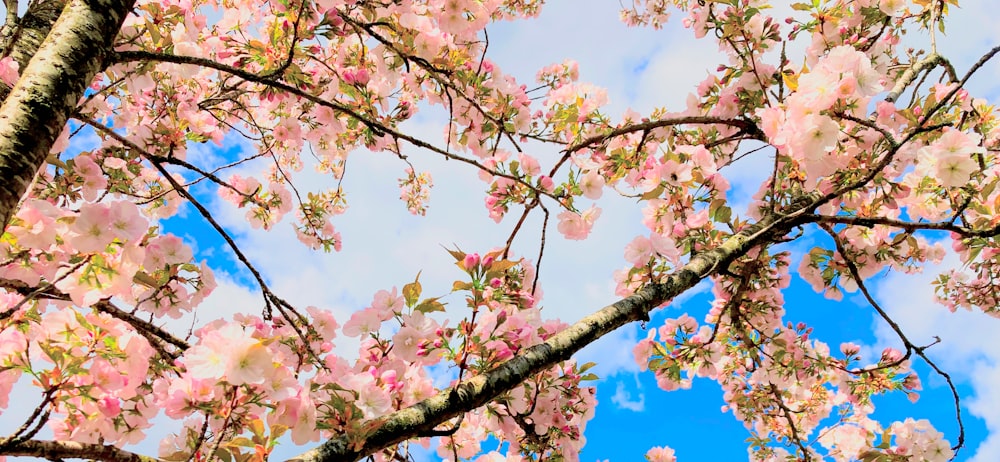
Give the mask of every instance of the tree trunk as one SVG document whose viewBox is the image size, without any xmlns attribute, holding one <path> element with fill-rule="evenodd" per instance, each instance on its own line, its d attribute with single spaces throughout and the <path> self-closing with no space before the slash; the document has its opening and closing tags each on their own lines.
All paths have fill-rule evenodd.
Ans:
<svg viewBox="0 0 1000 462">
<path fill-rule="evenodd" d="M 37 52 L 45 38 L 49 33 L 66 4 L 68 0 L 36 0 L 31 2 L 24 16 L 14 23 L 8 21 L 0 31 L 0 57 L 12 56 L 19 65 L 21 69 L 25 69 L 32 56 Z M 0 85 L 0 100 L 5 98 L 11 89 L 5 85 Z"/>
<path fill-rule="evenodd" d="M 28 41 L 23 47 L 18 44 L 21 38 L 15 37 L 10 51 L 20 53 L 14 58 L 32 56 L 27 65 L 21 69 L 20 78 L 0 108 L 0 224 L 5 228 L 39 169 L 43 167 L 52 145 L 62 130 L 70 114 L 97 72 L 101 69 L 124 19 L 134 4 L 134 0 L 73 0 L 67 4 L 36 52 L 31 55 Z M 43 6 L 52 7 L 59 1 L 47 1 Z M 44 23 L 39 23 L 33 31 L 44 29 Z"/>
</svg>

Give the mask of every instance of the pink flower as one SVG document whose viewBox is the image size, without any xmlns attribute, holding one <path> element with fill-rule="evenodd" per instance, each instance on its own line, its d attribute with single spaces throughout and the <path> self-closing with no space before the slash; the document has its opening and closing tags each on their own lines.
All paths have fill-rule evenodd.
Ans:
<svg viewBox="0 0 1000 462">
<path fill-rule="evenodd" d="M 577 214 L 569 211 L 564 211 L 558 215 L 559 220 L 558 229 L 567 239 L 576 240 L 581 240 L 586 238 L 589 234 L 594 222 L 601 215 L 601 209 L 593 206 L 581 214 Z"/>
<path fill-rule="evenodd" d="M 674 450 L 668 447 L 654 447 L 647 451 L 646 458 L 649 462 L 675 462 L 676 460 Z"/>
<path fill-rule="evenodd" d="M 19 244 L 23 246 L 41 249 L 47 249 L 56 243 L 57 224 L 55 220 L 65 213 L 48 202 L 37 199 L 28 199 L 23 204 L 16 215 L 22 222 L 18 225 L 10 225 L 8 229 L 17 239 Z"/>
<path fill-rule="evenodd" d="M 393 336 L 393 351 L 394 355 L 405 361 L 414 362 L 418 361 L 417 351 L 420 344 L 423 339 L 423 334 L 417 329 L 411 326 L 404 326 Z"/>
<path fill-rule="evenodd" d="M 350 319 L 344 324 L 343 331 L 344 335 L 351 337 L 356 337 L 378 331 L 382 321 L 379 311 L 373 308 L 369 308 L 353 313 Z"/>
<path fill-rule="evenodd" d="M 365 417 L 369 419 L 379 417 L 386 413 L 391 409 L 392 401 L 390 395 L 381 387 L 376 384 L 373 376 L 365 371 L 361 373 L 348 376 L 343 380 L 342 384 L 346 389 L 358 391 L 358 398 L 353 403 L 361 410 Z"/>
<path fill-rule="evenodd" d="M 933 173 L 943 187 L 961 187 L 970 181 L 972 173 L 978 170 L 978 165 L 972 154 L 985 152 L 985 149 L 979 146 L 982 138 L 979 134 L 970 134 L 957 130 L 948 128 L 943 131 L 942 136 L 930 145 L 920 150 L 919 154 L 921 161 L 933 165 Z"/>
<path fill-rule="evenodd" d="M 219 380 L 223 375 L 225 371 L 226 358 L 223 351 L 216 350 L 208 346 L 202 345 L 196 345 L 186 351 L 183 360 L 185 366 L 193 378 L 198 379 Z"/>
<path fill-rule="evenodd" d="M 404 298 L 398 295 L 396 287 L 393 287 L 391 291 L 381 290 L 375 293 L 372 304 L 372 308 L 379 312 L 381 321 L 390 319 L 395 313 L 399 313 L 402 309 L 404 305 Z"/>
<path fill-rule="evenodd" d="M 150 270 L 159 269 L 166 265 L 185 263 L 189 262 L 193 257 L 191 249 L 183 243 L 180 238 L 171 234 L 156 237 L 150 240 L 146 247 L 147 252 L 143 266 Z"/>
<path fill-rule="evenodd" d="M 554 180 L 553 182 L 552 178 L 546 175 L 541 175 L 538 181 L 539 187 L 544 191 L 550 193 L 554 191 L 555 187 Z"/>
<path fill-rule="evenodd" d="M 308 306 L 306 309 L 307 313 L 313 318 L 312 326 L 326 342 L 336 337 L 336 332 L 339 325 L 335 319 L 331 311 L 320 309 L 314 306 Z"/>
<path fill-rule="evenodd" d="M 972 173 L 979 169 L 975 160 L 969 154 L 944 154 L 938 156 L 936 160 L 936 168 L 934 173 L 943 187 L 950 188 L 959 187 L 963 186 L 970 181 Z"/>
<path fill-rule="evenodd" d="M 195 379 L 224 380 L 234 385 L 263 383 L 269 376 L 269 370 L 274 369 L 272 355 L 259 339 L 254 338 L 251 331 L 236 323 L 230 323 L 204 334 L 202 342 L 186 351 L 182 361 L 191 375 Z"/>
<path fill-rule="evenodd" d="M 82 178 L 83 184 L 81 192 L 84 199 L 90 201 L 96 200 L 99 192 L 107 187 L 107 180 L 101 169 L 90 156 L 81 154 L 72 159 L 75 172 Z"/>
<path fill-rule="evenodd" d="M 80 214 L 69 229 L 78 235 L 71 238 L 70 243 L 78 252 L 84 253 L 103 252 L 115 237 L 110 229 L 111 213 L 105 205 L 101 204 L 85 203 L 80 208 Z"/>
<path fill-rule="evenodd" d="M 537 176 L 541 171 L 538 161 L 533 157 L 529 155 L 523 153 L 519 153 L 518 156 L 520 168 L 521 172 L 528 176 Z"/>
<path fill-rule="evenodd" d="M 845 342 L 840 345 L 840 350 L 845 356 L 852 357 L 857 354 L 858 354 L 860 350 L 860 346 L 852 342 Z"/>
<path fill-rule="evenodd" d="M 804 106 L 808 107 L 811 112 L 816 112 L 828 109 L 835 103 L 839 95 L 838 93 L 840 81 L 839 76 L 817 70 L 801 75 L 798 81 L 798 91 L 795 100 L 800 100 Z"/>
<path fill-rule="evenodd" d="M 639 341 L 633 349 L 633 356 L 636 363 L 640 368 L 641 371 L 648 370 L 649 361 L 653 354 L 654 350 L 654 345 L 653 340 L 647 338 Z M 655 331 L 650 331 L 651 333 L 655 333 Z"/>
<path fill-rule="evenodd" d="M 22 375 L 21 369 L 8 369 L 0 373 L 0 410 L 6 409 L 9 404 L 10 393 L 14 385 Z"/>
<path fill-rule="evenodd" d="M 12 88 L 14 86 L 19 76 L 19 65 L 12 57 L 7 56 L 0 60 L 0 81 L 2 81 Z"/>
<path fill-rule="evenodd" d="M 579 182 L 579 186 L 584 196 L 592 200 L 598 200 L 602 195 L 605 184 L 604 178 L 595 170 L 591 170 L 581 176 Z"/>
<path fill-rule="evenodd" d="M 905 4 L 905 0 L 878 0 L 879 9 L 885 14 L 891 16 L 895 15 L 898 10 L 902 8 Z"/>
<path fill-rule="evenodd" d="M 680 260 L 680 250 L 673 239 L 665 235 L 657 233 L 653 233 L 650 238 L 651 245 L 654 251 L 661 256 L 666 258 L 674 264 L 677 265 Z"/>
<path fill-rule="evenodd" d="M 641 236 L 637 236 L 625 247 L 625 259 L 631 263 L 635 267 L 643 267 L 648 263 L 653 252 L 652 243 L 648 238 Z"/>
<path fill-rule="evenodd" d="M 298 409 L 296 422 L 291 427 L 291 438 L 294 444 L 302 445 L 312 441 L 316 441 L 320 438 L 320 433 L 316 426 L 316 414 L 317 406 L 309 396 L 305 389 L 299 391 L 298 398 Z"/>
<path fill-rule="evenodd" d="M 230 344 L 230 354 L 225 376 L 227 381 L 234 385 L 238 385 L 251 383 L 256 384 L 262 383 L 268 378 L 269 370 L 275 368 L 272 359 L 272 355 L 261 342 L 248 336 L 240 337 L 234 342 Z"/>
<path fill-rule="evenodd" d="M 796 146 L 799 150 L 799 154 L 807 158 L 814 156 L 818 157 L 835 149 L 839 136 L 839 125 L 827 116 L 817 115 L 808 115 L 800 122 L 799 129 L 796 136 Z"/>
<path fill-rule="evenodd" d="M 116 238 L 124 242 L 136 240 L 144 235 L 148 227 L 148 222 L 145 218 L 141 216 L 138 208 L 134 203 L 126 201 L 117 201 L 110 204 L 110 232 Z"/>
<path fill-rule="evenodd" d="M 97 404 L 98 408 L 103 415 L 108 418 L 113 418 L 117 416 L 121 413 L 121 408 L 119 399 L 109 395 L 107 395 L 97 400 Z"/>
</svg>

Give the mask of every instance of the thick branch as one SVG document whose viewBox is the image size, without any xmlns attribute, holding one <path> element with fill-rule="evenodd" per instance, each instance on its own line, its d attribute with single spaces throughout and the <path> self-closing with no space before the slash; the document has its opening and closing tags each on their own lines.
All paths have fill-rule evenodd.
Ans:
<svg viewBox="0 0 1000 462">
<path fill-rule="evenodd" d="M 0 109 L 0 188 L 0 224 L 4 229 L 36 174 L 43 165 L 55 140 L 62 130 L 71 112 L 96 74 L 103 66 L 105 56 L 110 49 L 125 16 L 132 8 L 135 0 L 73 0 L 65 8 L 48 35 L 22 72 L 20 78 Z"/>
<path fill-rule="evenodd" d="M 340 436 L 327 441 L 319 447 L 293 458 L 293 462 L 317 462 L 354 461 L 417 435 L 425 434 L 449 419 L 482 406 L 532 376 L 559 362 L 570 358 L 573 354 L 602 336 L 633 321 L 647 320 L 650 311 L 688 290 L 702 280 L 726 267 L 729 263 L 763 242 L 782 236 L 799 223 L 800 207 L 813 201 L 814 197 L 807 197 L 792 206 L 787 215 L 775 213 L 733 235 L 717 248 L 699 254 L 661 283 L 651 284 L 633 294 L 586 317 L 540 344 L 528 348 L 520 355 L 498 366 L 485 374 L 473 377 L 424 401 L 381 418 L 381 425 L 368 435 Z M 364 442 L 359 447 L 353 446 L 351 440 Z"/>
<path fill-rule="evenodd" d="M 145 456 L 130 452 L 111 445 L 91 444 L 66 441 L 51 441 L 30 440 L 16 443 L 3 451 L 0 455 L 11 456 L 36 457 L 51 460 L 58 460 L 66 458 L 96 460 L 107 462 L 160 462 L 154 457 Z"/>
<path fill-rule="evenodd" d="M 830 224 L 841 224 L 871 228 L 877 225 L 899 228 L 911 233 L 918 230 L 932 230 L 953 232 L 965 237 L 991 237 L 1000 234 L 1000 226 L 978 230 L 957 225 L 951 222 L 914 222 L 884 217 L 863 217 L 843 215 L 829 216 L 831 215 L 807 214 L 801 217 L 810 222 Z"/>
<path fill-rule="evenodd" d="M 931 69 L 938 64 L 943 64 L 950 66 L 944 58 L 936 53 L 932 53 L 906 69 L 897 80 L 895 84 L 884 100 L 888 102 L 895 102 L 903 91 L 915 80 L 920 73 Z"/>
</svg>

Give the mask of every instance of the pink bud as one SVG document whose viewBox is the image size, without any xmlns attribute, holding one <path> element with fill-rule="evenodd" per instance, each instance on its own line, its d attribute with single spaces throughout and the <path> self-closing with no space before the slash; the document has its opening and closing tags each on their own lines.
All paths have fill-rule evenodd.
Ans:
<svg viewBox="0 0 1000 462">
<path fill-rule="evenodd" d="M 361 85 L 365 85 L 370 81 L 370 76 L 367 69 L 361 68 L 356 71 L 355 77 L 357 84 Z"/>
<path fill-rule="evenodd" d="M 468 271 L 472 271 L 480 262 L 480 256 L 476 253 L 471 254 L 467 254 L 464 259 L 463 264 L 464 268 Z"/>
</svg>

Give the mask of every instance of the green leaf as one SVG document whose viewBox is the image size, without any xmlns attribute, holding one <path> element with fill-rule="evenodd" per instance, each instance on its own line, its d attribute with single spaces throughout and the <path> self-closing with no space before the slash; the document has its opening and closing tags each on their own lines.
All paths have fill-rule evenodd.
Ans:
<svg viewBox="0 0 1000 462">
<path fill-rule="evenodd" d="M 661 184 L 655 188 L 651 191 L 644 193 L 641 198 L 643 200 L 650 200 L 655 199 L 660 197 L 664 191 L 665 187 Z"/>
<path fill-rule="evenodd" d="M 147 19 L 146 22 L 146 31 L 150 34 L 153 44 L 159 44 L 162 38 L 159 32 L 159 29 L 155 26 Z"/>
<path fill-rule="evenodd" d="M 860 460 L 863 462 L 881 462 L 887 459 L 883 458 L 883 454 L 873 450 L 869 450 L 861 454 Z"/>
<path fill-rule="evenodd" d="M 445 249 L 456 259 L 456 260 L 460 262 L 464 260 L 466 254 L 456 247 L 456 250 Z"/>
<path fill-rule="evenodd" d="M 729 222 L 731 218 L 732 212 L 731 208 L 727 206 L 722 206 L 717 210 L 715 218 L 717 222 L 725 223 Z"/>
<path fill-rule="evenodd" d="M 289 430 L 289 427 L 280 424 L 276 424 L 271 427 L 271 434 L 270 436 L 272 441 L 275 441 L 283 435 Z"/>
<path fill-rule="evenodd" d="M 503 272 L 520 264 L 520 260 L 496 260 L 490 265 L 489 269 L 492 273 L 494 271 Z"/>
<path fill-rule="evenodd" d="M 889 449 L 891 446 L 892 435 L 891 431 L 887 429 L 881 433 L 880 444 L 875 447 L 882 449 Z"/>
<path fill-rule="evenodd" d="M 443 304 L 438 301 L 439 297 L 436 297 L 422 300 L 414 309 L 414 311 L 418 311 L 423 313 L 440 312 L 444 312 L 445 310 L 444 304 Z"/>
<path fill-rule="evenodd" d="M 226 443 L 227 446 L 244 447 L 253 448 L 255 445 L 255 443 L 249 439 L 245 437 L 237 437 Z"/>
<path fill-rule="evenodd" d="M 599 378 L 596 374 L 592 373 L 589 373 L 582 376 L 581 376 L 580 380 L 583 381 L 591 381 L 598 380 Z"/>
<path fill-rule="evenodd" d="M 179 451 L 172 454 L 162 457 L 160 459 L 169 462 L 185 462 L 190 459 L 189 455 L 183 452 Z"/>
<path fill-rule="evenodd" d="M 406 305 L 412 307 L 417 301 L 422 291 L 422 287 L 419 281 L 420 272 L 419 271 L 413 283 L 405 284 L 402 290 L 406 303 Z"/>
</svg>

